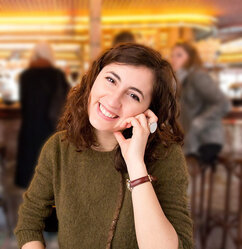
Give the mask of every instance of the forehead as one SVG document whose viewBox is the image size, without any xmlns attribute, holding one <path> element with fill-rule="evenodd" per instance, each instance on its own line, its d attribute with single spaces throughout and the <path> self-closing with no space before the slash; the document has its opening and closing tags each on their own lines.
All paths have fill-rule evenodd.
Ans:
<svg viewBox="0 0 242 249">
<path fill-rule="evenodd" d="M 104 67 L 100 73 L 105 74 L 107 74 L 113 72 L 119 76 L 121 80 L 121 83 L 127 86 L 132 86 L 137 87 L 144 89 L 148 91 L 152 89 L 153 87 L 154 79 L 154 75 L 153 71 L 149 68 L 144 66 L 138 66 L 123 64 L 113 63 Z"/>
</svg>

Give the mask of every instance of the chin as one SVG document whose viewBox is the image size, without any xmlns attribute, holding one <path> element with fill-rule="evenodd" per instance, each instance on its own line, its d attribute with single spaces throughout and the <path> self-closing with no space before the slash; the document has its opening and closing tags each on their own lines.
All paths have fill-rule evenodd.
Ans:
<svg viewBox="0 0 242 249">
<path fill-rule="evenodd" d="M 103 131 L 110 132 L 118 131 L 119 130 L 116 126 L 116 128 L 112 126 L 102 123 L 104 122 L 100 122 L 100 120 L 96 119 L 91 119 L 90 117 L 89 121 L 93 128 L 99 131 Z"/>
</svg>

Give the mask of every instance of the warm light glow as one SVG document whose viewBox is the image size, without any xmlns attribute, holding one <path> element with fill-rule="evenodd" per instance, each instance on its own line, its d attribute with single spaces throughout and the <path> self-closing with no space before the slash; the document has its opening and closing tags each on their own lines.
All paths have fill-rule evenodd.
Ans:
<svg viewBox="0 0 242 249">
<path fill-rule="evenodd" d="M 221 45 L 220 50 L 223 53 L 231 53 L 242 52 L 242 38 L 240 38 L 229 42 L 225 42 L 227 43 Z"/>
<path fill-rule="evenodd" d="M 205 24 L 209 25 L 215 22 L 216 22 L 216 18 L 215 18 L 211 16 L 198 14 L 191 14 L 187 13 L 189 14 L 173 14 L 153 15 L 139 15 L 125 16 L 127 15 L 119 16 L 103 16 L 102 19 L 103 23 L 107 23 L 107 22 L 111 23 L 130 22 L 138 22 L 142 21 L 149 22 L 155 22 L 170 23 L 174 23 L 174 22 L 178 23 L 183 22 Z"/>
<path fill-rule="evenodd" d="M 10 56 L 11 52 L 12 51 L 0 51 L 0 55 L 1 59 L 2 57 L 6 58 L 6 57 Z"/>
<path fill-rule="evenodd" d="M 55 54 L 56 61 L 57 60 L 69 60 L 76 61 L 80 64 L 78 56 L 73 52 L 58 52 L 58 50 Z M 8 57 L 10 57 L 12 53 L 12 51 L 4 51 L 0 50 L 0 58 L 5 59 Z M 21 57 L 24 60 L 28 60 L 31 53 L 30 51 L 27 51 L 23 53 Z"/>
<path fill-rule="evenodd" d="M 37 32 L 37 33 L 49 31 L 59 31 L 68 30 L 73 31 L 77 30 L 81 31 L 88 28 L 88 25 L 84 25 L 78 24 L 79 25 L 64 24 L 66 25 L 60 24 L 53 25 L 47 24 L 49 25 L 33 24 L 29 25 L 25 24 L 23 25 L 19 25 L 15 24 L 9 25 L 3 24 L 5 25 L 0 25 L 0 32 L 11 32 L 22 33 L 23 31 L 32 32 Z"/>
<path fill-rule="evenodd" d="M 177 14 L 145 15 L 124 15 L 102 16 L 101 19 L 103 24 L 108 23 L 116 23 L 139 22 L 143 21 L 148 22 L 161 22 L 166 23 L 175 22 L 179 23 L 180 22 L 187 22 L 207 24 L 211 24 L 216 22 L 216 18 L 212 16 L 207 15 L 197 14 L 183 13 L 185 14 Z M 71 22 L 74 22 L 78 24 L 83 23 L 88 23 L 89 19 L 88 16 L 79 17 L 61 16 L 39 16 L 35 17 L 0 17 L 0 24 L 45 24 L 43 23 L 50 24 L 67 24 Z"/>
<path fill-rule="evenodd" d="M 233 63 L 238 62 L 242 62 L 242 53 L 230 53 L 226 54 L 223 54 L 220 56 L 219 57 L 217 61 L 217 62 L 222 63 L 235 62 Z"/>
<path fill-rule="evenodd" d="M 101 20 L 102 22 L 102 29 L 129 28 L 139 28 L 146 27 L 150 28 L 155 27 L 167 27 L 180 25 L 181 26 L 185 26 L 201 28 L 210 27 L 216 23 L 216 18 L 207 15 L 195 14 L 166 14 L 162 15 L 140 15 L 106 16 L 102 16 Z M 75 31 L 79 31 L 88 30 L 89 26 L 89 19 L 87 16 L 74 18 L 66 16 L 42 16 L 38 17 L 0 17 L 0 32 L 15 32 L 19 33 L 24 31 L 29 32 L 47 32 L 68 30 Z"/>
<path fill-rule="evenodd" d="M 206 25 L 185 23 L 178 23 L 180 24 L 174 23 L 141 23 L 139 24 L 117 24 L 103 25 L 102 28 L 103 30 L 122 29 L 140 29 L 145 28 L 143 29 L 156 28 L 160 28 L 177 27 L 177 26 L 184 27 L 188 27 L 195 28 L 207 31 L 209 31 L 213 28 L 211 27 Z"/>
<path fill-rule="evenodd" d="M 71 53 L 59 52 L 55 54 L 56 59 L 60 59 L 61 57 L 61 59 L 72 60 L 77 60 L 78 58 L 76 55 L 76 54 Z"/>
<path fill-rule="evenodd" d="M 36 41 L 41 40 L 47 40 L 51 42 L 56 53 L 57 59 L 72 61 L 79 64 L 79 53 L 82 53 L 82 57 L 84 61 L 90 58 L 84 59 L 90 52 L 85 50 L 90 48 L 88 45 L 82 49 L 82 44 L 88 42 L 89 38 L 88 34 L 90 26 L 88 13 L 74 17 L 67 14 L 63 15 L 54 13 L 53 13 L 52 17 L 50 12 L 47 17 L 42 13 L 31 13 L 32 16 L 21 16 L 16 13 L 12 16 L 0 16 L 0 57 L 8 58 L 11 54 L 11 50 L 20 50 L 23 58 L 27 59 Z M 184 27 L 195 28 L 207 31 L 210 31 L 215 25 L 217 20 L 213 16 L 198 14 L 180 14 L 175 12 L 172 14 L 160 14 L 146 15 L 142 14 L 132 15 L 124 15 L 113 13 L 110 15 L 103 15 L 101 18 L 101 28 L 104 32 L 102 33 L 111 33 L 124 29 L 132 29 L 137 31 L 143 30 L 145 35 L 150 35 L 156 34 L 157 29 L 161 28 Z M 110 42 L 105 44 L 106 46 L 110 46 Z M 105 39 L 111 41 L 111 37 Z"/>
<path fill-rule="evenodd" d="M 47 24 L 62 23 L 66 23 L 70 22 L 71 18 L 70 16 L 38 16 L 36 17 L 1 17 L 0 20 L 0 24 L 38 24 L 43 24 L 43 23 Z"/>
<path fill-rule="evenodd" d="M 64 41 L 62 40 L 74 42 L 77 41 L 85 41 L 89 39 L 87 35 L 73 35 L 75 36 L 67 35 L 53 35 L 49 34 L 48 36 L 35 34 L 36 35 L 27 35 L 29 34 L 23 35 L 16 35 L 12 34 L 14 35 L 1 35 L 0 37 L 0 41 L 7 41 L 14 40 L 12 41 L 20 40 L 24 41 L 37 40 L 37 41 L 42 40 L 49 40 L 47 41 L 55 40 Z"/>
<path fill-rule="evenodd" d="M 242 39 L 240 38 L 225 43 L 220 46 L 220 50 L 221 54 L 218 59 L 218 62 L 223 63 L 241 63 L 242 61 Z"/>
<path fill-rule="evenodd" d="M 33 43 L 11 43 L 5 44 L 7 43 L 1 44 L 0 42 L 0 49 L 5 50 L 16 50 L 21 49 L 28 50 L 33 49 L 33 48 L 35 44 Z M 80 45 L 78 44 L 52 44 L 53 49 L 56 51 L 76 51 L 80 49 Z"/>
<path fill-rule="evenodd" d="M 86 31 L 89 29 L 89 25 L 81 25 L 77 24 L 79 25 L 47 25 L 49 26 L 41 25 L 0 25 L 0 32 L 5 32 L 3 33 L 10 32 L 19 33 L 26 32 L 37 33 L 44 32 L 73 31 L 77 32 Z M 136 23 L 138 24 L 133 23 L 129 24 L 130 23 L 122 24 L 103 24 L 101 28 L 104 30 L 116 29 L 143 28 L 158 28 L 175 27 L 179 26 L 184 27 L 192 27 L 205 30 L 211 30 L 212 27 L 207 25 L 192 23 L 185 23 L 181 22 L 179 23 Z"/>
</svg>

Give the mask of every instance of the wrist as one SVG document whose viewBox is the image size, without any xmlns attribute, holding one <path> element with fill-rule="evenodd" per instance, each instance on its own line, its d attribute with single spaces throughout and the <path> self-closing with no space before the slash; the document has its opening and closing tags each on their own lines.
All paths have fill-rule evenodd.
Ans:
<svg viewBox="0 0 242 249">
<path fill-rule="evenodd" d="M 145 177 L 138 178 L 134 180 L 126 179 L 126 184 L 128 189 L 132 192 L 132 189 L 137 186 L 148 182 L 157 181 L 157 178 L 154 176 L 147 174 L 149 175 L 143 176 Z"/>
<path fill-rule="evenodd" d="M 129 178 L 131 181 L 144 176 L 148 175 L 148 174 L 145 163 L 143 162 L 139 162 L 137 163 L 138 162 L 132 164 L 127 164 L 127 168 L 129 176 Z"/>
</svg>

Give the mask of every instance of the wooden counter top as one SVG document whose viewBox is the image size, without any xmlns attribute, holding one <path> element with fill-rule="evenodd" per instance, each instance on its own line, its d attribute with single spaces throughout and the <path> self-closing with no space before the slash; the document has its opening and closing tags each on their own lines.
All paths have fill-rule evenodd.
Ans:
<svg viewBox="0 0 242 249">
<path fill-rule="evenodd" d="M 21 110 L 20 103 L 18 102 L 14 103 L 10 105 L 7 105 L 2 102 L 0 104 L 0 119 L 10 119 L 19 118 L 21 117 L 21 113 L 20 108 Z"/>
</svg>

